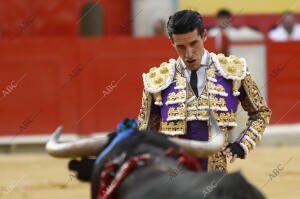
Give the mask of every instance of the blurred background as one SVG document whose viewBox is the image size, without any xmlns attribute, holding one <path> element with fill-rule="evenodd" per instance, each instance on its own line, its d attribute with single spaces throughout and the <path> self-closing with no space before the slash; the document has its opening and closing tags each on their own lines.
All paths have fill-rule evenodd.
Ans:
<svg viewBox="0 0 300 199">
<path fill-rule="evenodd" d="M 268 38 L 268 31 L 281 24 L 283 11 L 294 11 L 296 20 L 300 21 L 300 5 L 299 1 L 278 1 L 275 5 L 270 1 L 246 1 L 238 3 L 229 0 L 205 2 L 198 1 L 150 0 L 117 0 L 113 2 L 106 0 L 93 1 L 81 0 L 76 1 L 64 0 L 43 1 L 27 0 L 17 0 L 7 1 L 1 0 L 0 5 L 0 42 L 1 46 L 0 61 L 1 71 L 0 86 L 2 93 L 0 104 L 0 135 L 22 135 L 51 133 L 58 124 L 64 124 L 66 132 L 86 133 L 111 131 L 122 118 L 129 116 L 137 116 L 141 102 L 142 84 L 142 73 L 168 59 L 177 57 L 166 35 L 165 24 L 171 14 L 180 9 L 196 9 L 202 14 L 210 36 L 206 44 L 206 50 L 245 57 L 252 74 L 257 81 L 273 112 L 271 124 L 287 124 L 299 122 L 300 107 L 297 103 L 299 93 L 297 88 L 300 75 L 297 70 L 297 53 L 300 47 L 296 40 L 288 39 L 287 41 L 274 42 Z M 230 12 L 230 18 L 219 22 L 217 14 L 221 9 Z M 218 32 L 218 25 L 227 30 Z"/>
<path fill-rule="evenodd" d="M 270 125 L 260 145 L 277 147 L 258 152 L 262 154 L 261 159 L 266 160 L 271 156 L 275 156 L 272 151 L 279 150 L 278 146 L 292 146 L 291 151 L 279 152 L 284 158 L 269 161 L 270 166 L 256 174 L 260 176 L 272 171 L 280 161 L 284 162 L 293 156 L 294 165 L 299 158 L 289 154 L 299 151 L 298 145 L 300 140 L 300 95 L 299 88 L 300 78 L 298 58 L 300 47 L 300 0 L 263 1 L 259 0 L 238 1 L 232 0 L 212 0 L 208 1 L 192 0 L 100 0 L 96 1 L 82 0 L 53 0 L 49 1 L 29 0 L 0 0 L 0 88 L 2 92 L 0 98 L 0 167 L 5 165 L 16 170 L 9 170 L 5 179 L 16 183 L 7 196 L 11 196 L 17 186 L 21 176 L 10 177 L 24 165 L 9 158 L 13 156 L 25 161 L 29 159 L 39 164 L 32 156 L 18 156 L 20 152 L 41 152 L 49 136 L 58 125 L 63 125 L 65 134 L 63 140 L 71 140 L 84 136 L 113 131 L 119 121 L 129 116 L 137 117 L 141 105 L 142 87 L 142 75 L 152 67 L 177 56 L 166 34 L 166 23 L 170 15 L 180 9 L 193 9 L 199 11 L 210 36 L 204 45 L 209 52 L 232 54 L 245 58 L 252 75 L 266 98 L 273 113 Z M 243 129 L 247 116 L 239 109 L 238 116 L 241 125 L 234 130 L 233 138 Z M 19 198 L 35 198 L 28 193 L 20 193 Z M 58 184 L 44 183 L 45 187 L 50 186 L 59 187 L 64 185 Z M 4 183 L 0 189 L 5 190 L 8 185 Z M 64 176 L 64 181 L 68 181 L 68 176 Z M 39 158 L 49 161 L 45 156 Z M 268 196 L 275 197 L 267 191 Z M 295 173 L 300 175 L 299 168 Z M 86 194 L 86 186 L 82 191 Z"/>
</svg>

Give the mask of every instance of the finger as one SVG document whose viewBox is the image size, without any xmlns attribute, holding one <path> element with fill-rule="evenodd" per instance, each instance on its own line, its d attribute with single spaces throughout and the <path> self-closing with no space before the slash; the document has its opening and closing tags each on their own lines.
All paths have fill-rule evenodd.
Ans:
<svg viewBox="0 0 300 199">
<path fill-rule="evenodd" d="M 226 155 L 226 151 L 224 150 L 223 150 L 220 152 L 224 155 Z"/>
<path fill-rule="evenodd" d="M 237 154 L 235 154 L 230 161 L 230 163 L 232 163 L 236 160 L 237 156 Z"/>
<path fill-rule="evenodd" d="M 222 154 L 223 152 L 223 156 L 224 155 L 228 154 L 230 151 L 230 149 L 228 148 L 224 150 L 223 150 Z"/>
<path fill-rule="evenodd" d="M 222 152 L 226 150 L 229 144 L 230 143 L 225 143 L 222 148 L 221 151 Z"/>
<path fill-rule="evenodd" d="M 230 150 L 232 149 L 228 148 L 223 151 L 223 155 L 226 155 L 232 151 Z"/>
<path fill-rule="evenodd" d="M 226 150 L 227 153 L 230 153 L 231 151 L 230 147 L 229 149 L 228 147 Z"/>
<path fill-rule="evenodd" d="M 228 159 L 229 158 L 232 156 L 232 152 L 229 152 L 226 154 Z"/>
</svg>

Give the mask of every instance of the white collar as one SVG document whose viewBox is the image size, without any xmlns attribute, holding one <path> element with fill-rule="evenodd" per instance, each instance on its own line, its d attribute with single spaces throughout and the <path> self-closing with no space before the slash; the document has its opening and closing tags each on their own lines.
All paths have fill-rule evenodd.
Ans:
<svg viewBox="0 0 300 199">
<path fill-rule="evenodd" d="M 201 65 L 208 65 L 209 59 L 209 54 L 207 50 L 205 48 L 204 51 L 201 61 Z M 181 59 L 183 58 L 180 58 L 181 66 L 182 64 L 183 68 L 189 71 L 191 70 L 187 68 L 183 60 Z"/>
</svg>

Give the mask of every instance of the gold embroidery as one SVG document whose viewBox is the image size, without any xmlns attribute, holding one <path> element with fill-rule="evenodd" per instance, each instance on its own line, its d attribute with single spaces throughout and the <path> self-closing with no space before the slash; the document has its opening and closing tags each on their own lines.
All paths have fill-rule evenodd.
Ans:
<svg viewBox="0 0 300 199">
<path fill-rule="evenodd" d="M 187 104 L 187 111 L 188 109 L 187 115 L 187 119 L 188 121 L 195 120 L 207 120 L 208 116 L 207 111 L 209 107 L 208 104 L 208 99 L 204 96 L 203 98 L 201 97 L 194 99 L 188 103 Z M 236 126 L 236 117 L 235 113 L 231 112 L 232 113 L 226 113 L 222 112 L 220 113 L 215 113 L 215 116 L 219 124 L 223 126 Z M 211 95 L 210 98 L 210 108 L 215 111 L 228 111 L 225 99 L 221 97 L 219 99 L 213 95 Z"/>
<path fill-rule="evenodd" d="M 219 98 L 219 99 L 213 96 L 211 96 L 210 99 L 210 103 L 212 110 L 219 110 L 226 111 L 228 110 L 226 104 L 225 99 L 223 98 Z"/>
<path fill-rule="evenodd" d="M 207 97 L 208 95 L 207 89 L 206 86 L 201 95 L 202 96 L 203 96 Z"/>
<path fill-rule="evenodd" d="M 218 171 L 225 172 L 226 174 L 227 170 L 227 167 L 226 156 L 225 156 L 219 152 L 215 154 L 213 154 L 213 155 L 209 157 L 209 160 L 208 171 Z"/>
<path fill-rule="evenodd" d="M 198 113 L 198 117 L 208 117 L 208 110 L 199 110 Z"/>
<path fill-rule="evenodd" d="M 258 110 L 263 108 L 267 108 L 266 102 L 265 101 L 260 93 L 260 92 L 255 82 L 251 79 L 250 75 L 247 75 L 243 81 L 242 80 L 242 84 L 246 92 L 247 93 L 251 104 L 255 110 Z M 269 115 L 268 116 L 269 118 Z"/>
<path fill-rule="evenodd" d="M 188 109 L 192 110 L 199 109 L 207 109 L 208 107 L 208 99 L 206 95 L 204 94 L 208 94 L 207 93 L 205 88 L 203 91 L 203 93 L 198 99 L 196 98 L 191 101 L 188 103 L 187 104 Z M 221 97 L 219 99 L 213 95 L 210 95 L 210 105 L 212 110 L 221 111 L 226 111 L 228 110 L 226 104 L 225 99 Z"/>
<path fill-rule="evenodd" d="M 187 121 L 195 120 L 199 120 L 204 121 L 208 120 L 208 111 L 206 110 L 190 110 L 188 111 L 187 112 Z"/>
<path fill-rule="evenodd" d="M 188 92 L 187 96 L 188 94 L 188 99 L 189 99 L 194 96 L 191 90 L 189 88 L 187 94 Z"/>
<path fill-rule="evenodd" d="M 160 121 L 161 117 L 159 114 L 152 114 L 150 118 L 149 116 L 149 120 L 147 129 L 151 130 L 155 130 L 155 131 L 159 130 L 160 125 Z"/>
<path fill-rule="evenodd" d="M 191 117 L 196 118 L 197 112 L 197 110 L 189 110 L 191 111 L 187 111 L 187 117 L 190 118 Z"/>
<path fill-rule="evenodd" d="M 207 110 L 208 106 L 208 100 L 203 98 L 198 98 L 198 101 L 196 98 L 194 99 L 190 102 L 187 104 L 188 109 L 195 109 L 199 108 L 197 109 L 203 109 L 200 107 L 205 107 Z"/>
<path fill-rule="evenodd" d="M 207 121 L 208 119 L 208 111 L 206 110 L 190 110 L 188 111 L 187 112 L 187 116 L 186 120 L 189 121 L 198 120 L 203 121 Z"/>
<path fill-rule="evenodd" d="M 180 102 L 184 102 L 186 99 L 185 90 L 182 90 L 177 93 L 173 92 L 169 93 L 167 97 L 167 103 L 166 101 L 167 106 L 169 104 L 174 104 Z"/>
<path fill-rule="evenodd" d="M 231 55 L 233 56 L 226 57 L 222 54 L 218 54 L 216 57 L 216 55 L 212 53 L 211 55 L 216 67 L 218 71 L 225 79 L 229 79 L 232 80 L 233 85 L 232 90 L 232 94 L 235 96 L 239 96 L 240 94 L 238 86 L 238 82 L 244 79 L 247 73 L 247 67 L 246 62 L 244 58 L 239 58 L 235 56 Z"/>
<path fill-rule="evenodd" d="M 224 87 L 220 84 L 216 84 L 212 82 L 211 82 L 206 83 L 208 84 L 208 89 L 210 93 L 218 94 L 223 96 L 227 96 L 228 94 L 226 92 Z"/>
<path fill-rule="evenodd" d="M 162 106 L 163 105 L 162 101 L 161 92 L 157 92 L 159 93 L 155 93 L 153 94 L 155 99 L 155 105 Z"/>
<path fill-rule="evenodd" d="M 214 79 L 216 78 L 215 72 L 216 70 L 216 68 L 212 66 L 211 68 L 210 66 L 210 68 L 206 70 L 207 77 Z"/>
<path fill-rule="evenodd" d="M 161 122 L 161 131 L 166 134 L 170 134 L 175 135 L 175 134 L 179 135 L 184 133 L 182 132 L 185 132 L 185 122 L 180 120 L 179 121 L 173 122 L 174 121 L 170 122 Z"/>
<path fill-rule="evenodd" d="M 233 93 L 235 93 L 239 94 L 239 93 L 238 89 L 239 90 L 238 86 L 238 82 L 235 80 L 233 80 L 232 85 L 233 83 L 233 88 L 232 89 Z M 235 94 L 235 96 L 236 96 L 236 95 Z"/>
<path fill-rule="evenodd" d="M 252 131 L 248 130 L 247 133 L 247 134 L 251 139 L 255 141 L 256 144 L 259 140 L 259 137 L 255 135 Z"/>
<path fill-rule="evenodd" d="M 187 79 L 178 74 L 175 75 L 176 83 L 175 89 L 182 89 L 186 88 L 186 84 L 187 84 L 186 80 Z"/>
<path fill-rule="evenodd" d="M 243 145 L 244 143 L 250 152 L 253 148 L 252 144 L 246 139 L 244 138 L 242 141 Z"/>
<path fill-rule="evenodd" d="M 246 96 L 241 102 L 241 104 L 246 111 L 248 112 L 249 118 L 248 124 L 251 125 L 245 134 L 241 135 L 238 139 L 238 141 L 244 144 L 244 147 L 247 147 L 245 156 L 246 156 L 248 151 L 249 153 L 253 148 L 252 144 L 247 140 L 246 141 L 245 136 L 249 136 L 256 144 L 260 139 L 260 138 L 269 122 L 271 115 L 271 111 L 267 106 L 265 101 L 261 95 L 259 90 L 255 82 L 252 80 L 250 75 L 248 74 L 242 82 L 242 85 L 247 95 Z"/>
<path fill-rule="evenodd" d="M 264 125 L 267 126 L 269 124 L 271 115 L 272 113 L 270 109 L 268 107 L 262 107 L 264 110 L 266 108 L 266 110 L 260 113 L 260 115 L 264 122 Z"/>
<path fill-rule="evenodd" d="M 227 172 L 227 165 L 226 156 L 224 155 L 220 152 L 218 152 L 208 157 L 208 171 L 214 171 L 219 170 L 217 171 Z M 220 127 L 222 132 L 224 133 L 225 139 L 225 143 L 229 142 L 228 141 L 228 134 L 227 127 Z M 209 140 L 214 139 L 210 137 Z M 225 146 L 224 146 L 222 150 L 225 149 Z"/>
<path fill-rule="evenodd" d="M 223 73 L 222 75 L 224 75 L 226 79 L 231 79 L 230 77 L 242 78 L 245 76 L 246 70 L 246 64 L 244 60 L 232 55 L 228 57 L 226 57 L 222 54 L 218 54 L 217 56 L 220 64 L 221 65 L 221 69 Z"/>
<path fill-rule="evenodd" d="M 171 120 L 175 120 L 173 119 L 178 120 L 180 118 L 184 119 L 185 115 L 185 109 L 184 104 L 181 104 L 180 106 L 176 108 L 172 107 L 169 108 L 168 113 L 168 118 L 166 119 Z"/>
<path fill-rule="evenodd" d="M 150 117 L 152 98 L 152 94 L 145 90 L 143 91 L 142 104 L 138 118 L 138 129 L 141 130 L 145 130 L 149 129 L 158 130 L 159 128 L 160 115 L 155 116 L 154 114 Z"/>
<path fill-rule="evenodd" d="M 263 120 L 256 120 L 258 121 L 254 121 L 251 126 L 259 133 L 262 134 L 265 128 L 265 125 Z"/>
<path fill-rule="evenodd" d="M 214 115 L 217 120 L 218 124 L 222 126 L 236 126 L 236 113 L 232 112 L 228 113 L 230 112 L 222 112 L 219 114 L 215 112 L 214 111 Z"/>
<path fill-rule="evenodd" d="M 197 99 L 195 99 L 193 100 L 187 104 L 188 109 L 189 108 L 192 107 L 196 107 L 198 104 Z"/>
<path fill-rule="evenodd" d="M 171 63 L 169 63 L 163 62 L 160 66 L 159 68 L 155 67 L 151 68 L 149 72 L 147 74 L 143 74 L 144 87 L 145 89 L 146 90 L 151 93 L 156 93 L 161 91 L 169 86 L 172 82 L 174 77 L 175 71 L 175 65 L 174 65 Z"/>
</svg>

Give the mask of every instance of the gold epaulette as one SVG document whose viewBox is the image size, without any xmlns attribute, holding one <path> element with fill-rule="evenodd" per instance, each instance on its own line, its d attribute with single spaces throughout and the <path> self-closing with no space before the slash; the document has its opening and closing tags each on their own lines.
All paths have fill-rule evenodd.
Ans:
<svg viewBox="0 0 300 199">
<path fill-rule="evenodd" d="M 143 76 L 143 81 L 145 90 L 151 93 L 158 93 L 167 88 L 172 82 L 174 78 L 175 70 L 176 60 L 172 59 L 170 59 L 169 63 L 165 62 L 162 63 L 159 67 L 155 67 L 151 68 L 149 72 L 145 74 L 144 72 Z"/>
<path fill-rule="evenodd" d="M 246 77 L 247 73 L 247 66 L 246 62 L 244 58 L 239 58 L 233 55 L 231 55 L 228 57 L 226 57 L 222 54 L 214 55 L 216 54 L 211 53 L 212 58 L 219 73 L 226 79 L 234 80 L 233 81 L 233 95 L 237 96 L 240 94 L 238 90 L 238 82 L 242 80 Z"/>
<path fill-rule="evenodd" d="M 239 58 L 233 55 L 228 56 L 230 57 L 226 57 L 222 54 L 218 54 L 218 55 L 213 54 L 212 56 L 214 60 L 216 67 L 218 71 L 223 77 L 227 79 L 238 80 L 242 80 L 245 78 L 247 71 L 247 67 L 246 62 L 244 58 Z"/>
</svg>

